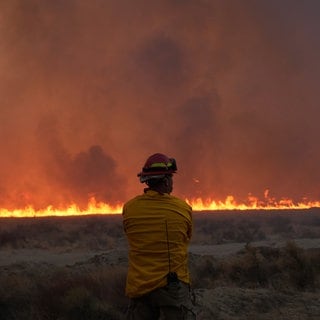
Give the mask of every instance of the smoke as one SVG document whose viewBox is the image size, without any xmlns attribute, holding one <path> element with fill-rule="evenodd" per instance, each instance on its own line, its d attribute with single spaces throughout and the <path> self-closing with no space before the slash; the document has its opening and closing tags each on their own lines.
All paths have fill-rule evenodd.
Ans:
<svg viewBox="0 0 320 320">
<path fill-rule="evenodd" d="M 49 200 L 52 205 L 57 206 L 68 203 L 77 203 L 81 208 L 85 208 L 88 203 L 88 198 L 94 197 L 98 201 L 108 201 L 116 204 L 119 200 L 119 191 L 125 183 L 124 179 L 117 171 L 117 165 L 114 159 L 104 151 L 102 147 L 98 145 L 90 146 L 87 150 L 71 155 L 65 148 L 59 136 L 58 122 L 51 117 L 42 120 L 39 125 L 37 133 L 39 142 L 44 144 L 39 146 L 41 153 L 36 156 L 41 160 L 42 169 L 47 183 L 60 192 L 52 199 L 46 199 L 43 203 L 44 206 Z M 45 200 L 45 195 L 41 198 Z"/>
<path fill-rule="evenodd" d="M 243 199 L 250 193 L 262 196 L 266 188 L 276 197 L 319 199 L 319 164 L 320 159 L 318 119 L 319 113 L 319 61 L 320 45 L 318 40 L 320 28 L 318 16 L 320 5 L 318 1 L 246 1 L 168 0 L 156 2 L 144 0 L 92 1 L 71 0 L 67 1 L 14 0 L 0 2 L 0 33 L 2 41 L 0 49 L 0 103 L 1 107 L 0 146 L 2 153 L 0 161 L 0 207 L 16 208 L 31 204 L 37 207 L 57 206 L 75 202 L 84 207 L 90 197 L 110 203 L 122 202 L 143 190 L 136 177 L 147 156 L 156 152 L 162 152 L 176 158 L 179 171 L 175 179 L 175 194 L 184 197 L 211 197 L 220 200 L 230 194 Z"/>
</svg>

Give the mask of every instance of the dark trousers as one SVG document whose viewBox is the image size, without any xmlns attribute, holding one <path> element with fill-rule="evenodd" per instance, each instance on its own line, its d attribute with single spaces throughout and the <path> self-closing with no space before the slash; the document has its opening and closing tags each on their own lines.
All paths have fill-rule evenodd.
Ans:
<svg viewBox="0 0 320 320">
<path fill-rule="evenodd" d="M 179 281 L 178 282 L 170 283 L 166 286 L 155 290 L 141 297 L 131 299 L 127 315 L 127 320 L 192 320 L 196 319 L 195 313 L 193 311 L 193 307 L 189 285 Z"/>
</svg>

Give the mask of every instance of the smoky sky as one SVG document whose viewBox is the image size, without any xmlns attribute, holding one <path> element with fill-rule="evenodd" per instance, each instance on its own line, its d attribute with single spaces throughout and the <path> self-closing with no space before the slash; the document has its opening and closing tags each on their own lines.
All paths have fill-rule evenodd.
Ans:
<svg viewBox="0 0 320 320">
<path fill-rule="evenodd" d="M 160 152 L 176 158 L 179 169 L 174 181 L 174 194 L 183 197 L 210 197 L 221 201 L 229 194 L 240 200 L 251 194 L 261 196 L 267 188 L 274 197 L 320 199 L 319 169 L 320 157 L 319 139 L 320 63 L 320 2 L 315 0 L 269 0 L 255 1 L 189 0 L 139 1 L 121 0 L 68 0 L 14 0 L 0 2 L 0 138 L 0 206 L 9 208 L 22 207 L 30 203 L 38 208 L 49 205 L 60 206 L 74 201 L 83 207 L 91 197 L 110 203 L 121 203 L 144 189 L 136 175 L 149 155 Z"/>
</svg>

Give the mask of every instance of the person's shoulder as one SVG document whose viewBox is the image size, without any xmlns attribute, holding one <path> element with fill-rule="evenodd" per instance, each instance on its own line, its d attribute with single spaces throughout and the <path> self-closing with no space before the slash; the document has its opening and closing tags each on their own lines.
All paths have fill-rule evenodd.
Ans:
<svg viewBox="0 0 320 320">
<path fill-rule="evenodd" d="M 189 211 L 192 211 L 192 207 L 184 200 L 176 196 L 170 195 L 170 197 L 175 203 L 181 207 L 182 207 Z"/>
<path fill-rule="evenodd" d="M 124 207 L 125 206 L 131 205 L 130 204 L 135 202 L 141 198 L 141 195 L 138 195 L 128 200 L 124 203 Z"/>
</svg>

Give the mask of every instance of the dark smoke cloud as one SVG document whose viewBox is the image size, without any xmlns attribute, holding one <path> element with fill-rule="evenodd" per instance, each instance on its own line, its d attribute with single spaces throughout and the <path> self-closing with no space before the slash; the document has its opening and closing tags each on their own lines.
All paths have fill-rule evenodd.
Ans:
<svg viewBox="0 0 320 320">
<path fill-rule="evenodd" d="M 68 203 L 76 203 L 82 208 L 86 207 L 90 198 L 93 197 L 99 202 L 104 202 L 115 203 L 119 202 L 119 191 L 125 184 L 125 179 L 117 173 L 117 165 L 114 159 L 104 151 L 102 147 L 98 145 L 90 146 L 87 151 L 82 151 L 73 155 L 66 150 L 59 136 L 58 122 L 52 116 L 41 120 L 38 129 L 38 135 L 39 149 L 41 153 L 37 155 L 41 162 L 46 184 L 51 186 L 60 193 L 41 196 L 46 201 L 41 204 L 50 203 L 59 206 Z"/>
<path fill-rule="evenodd" d="M 320 43 L 319 2 L 311 0 L 303 2 L 297 0 L 235 1 L 178 0 L 152 1 L 143 0 L 91 1 L 72 0 L 68 1 L 13 0 L 0 2 L 0 33 L 2 41 L 0 49 L 0 97 L 1 113 L 0 206 L 14 208 L 30 203 L 40 207 L 75 201 L 83 206 L 91 196 L 106 202 L 124 201 L 143 189 L 135 177 L 147 156 L 155 152 L 163 152 L 177 158 L 179 171 L 175 181 L 175 191 L 179 195 L 191 198 L 197 196 L 222 199 L 229 194 L 241 199 L 252 193 L 259 196 L 268 188 L 274 196 L 283 197 L 319 199 L 319 105 Z"/>
</svg>

